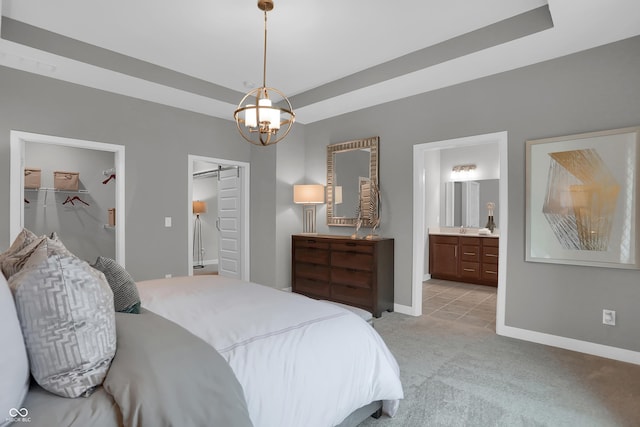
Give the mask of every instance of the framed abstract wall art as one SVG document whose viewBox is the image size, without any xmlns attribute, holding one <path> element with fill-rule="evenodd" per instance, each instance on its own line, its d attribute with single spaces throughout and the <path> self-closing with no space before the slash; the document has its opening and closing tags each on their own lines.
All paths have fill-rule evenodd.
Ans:
<svg viewBox="0 0 640 427">
<path fill-rule="evenodd" d="M 640 127 L 613 130 L 526 141 L 526 261 L 619 268 L 638 269 L 640 265 L 638 255 L 638 199 L 639 195 L 638 162 L 640 151 Z"/>
</svg>

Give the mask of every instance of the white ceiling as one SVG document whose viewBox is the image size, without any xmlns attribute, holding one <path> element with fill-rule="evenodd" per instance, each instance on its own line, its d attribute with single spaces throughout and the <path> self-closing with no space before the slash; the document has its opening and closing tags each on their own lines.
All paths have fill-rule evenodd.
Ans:
<svg viewBox="0 0 640 427">
<path fill-rule="evenodd" d="M 275 9 L 268 14 L 268 48 L 267 85 L 278 88 L 290 97 L 385 62 L 545 5 L 546 0 L 398 0 L 392 3 L 373 0 L 275 0 Z M 260 86 L 262 78 L 263 17 L 254 0 L 187 0 L 179 2 L 166 0 L 114 0 L 107 2 L 80 0 L 2 0 L 2 15 L 58 34 L 145 61 L 243 93 L 247 91 L 246 81 Z M 296 109 L 299 121 L 307 123 L 388 101 L 539 62 L 640 34 L 640 0 L 548 0 L 553 28 L 401 75 L 313 102 Z M 2 39 L 0 43 L 0 64 L 173 106 L 229 119 L 235 106 L 228 102 L 143 80 Z"/>
</svg>

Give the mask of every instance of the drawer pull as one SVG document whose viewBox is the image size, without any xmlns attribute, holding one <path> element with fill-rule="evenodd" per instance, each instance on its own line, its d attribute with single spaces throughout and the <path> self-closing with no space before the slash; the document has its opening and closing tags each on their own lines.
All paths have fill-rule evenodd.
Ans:
<svg viewBox="0 0 640 427">
<path fill-rule="evenodd" d="M 465 268 L 462 270 L 469 272 L 474 272 L 477 270 L 473 269 Z"/>
<path fill-rule="evenodd" d="M 476 254 L 475 252 L 471 253 L 473 252 L 465 252 L 462 254 L 467 255 L 475 256 Z"/>
<path fill-rule="evenodd" d="M 497 273 L 496 271 L 486 270 L 485 273 L 490 274 L 497 274 Z"/>
<path fill-rule="evenodd" d="M 353 242 L 347 242 L 346 245 L 349 246 L 356 246 L 357 244 Z"/>
<path fill-rule="evenodd" d="M 498 257 L 498 255 L 494 254 L 485 254 L 485 256 L 490 257 Z"/>
<path fill-rule="evenodd" d="M 308 243 L 314 244 L 318 242 L 317 241 L 313 239 L 308 239 L 307 242 Z"/>
</svg>

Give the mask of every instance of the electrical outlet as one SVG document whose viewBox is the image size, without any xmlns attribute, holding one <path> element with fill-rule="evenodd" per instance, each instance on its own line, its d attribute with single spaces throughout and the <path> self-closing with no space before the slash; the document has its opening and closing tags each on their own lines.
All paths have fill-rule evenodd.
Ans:
<svg viewBox="0 0 640 427">
<path fill-rule="evenodd" d="M 172 274 L 165 274 L 165 278 L 171 278 L 172 276 Z"/>
<path fill-rule="evenodd" d="M 615 310 L 603 309 L 603 324 L 608 325 L 615 326 L 616 322 L 616 314 Z"/>
</svg>

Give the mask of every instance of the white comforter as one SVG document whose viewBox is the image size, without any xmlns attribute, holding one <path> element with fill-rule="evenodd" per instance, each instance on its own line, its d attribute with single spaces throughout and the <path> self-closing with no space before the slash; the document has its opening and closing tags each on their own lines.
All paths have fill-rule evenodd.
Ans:
<svg viewBox="0 0 640 427">
<path fill-rule="evenodd" d="M 383 411 L 393 417 L 403 394 L 397 362 L 375 330 L 358 316 L 335 305 L 260 285 L 217 276 L 194 276 L 138 282 L 142 306 L 179 324 L 212 345 L 229 363 L 243 387 L 254 427 L 329 427 L 338 424 L 354 410 L 373 401 L 383 400 Z"/>
</svg>

